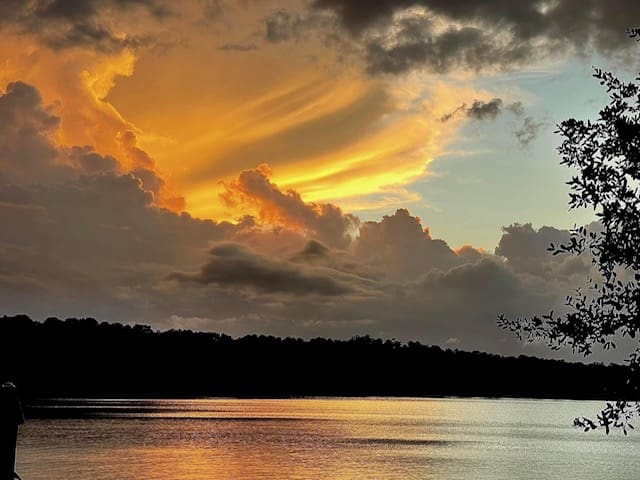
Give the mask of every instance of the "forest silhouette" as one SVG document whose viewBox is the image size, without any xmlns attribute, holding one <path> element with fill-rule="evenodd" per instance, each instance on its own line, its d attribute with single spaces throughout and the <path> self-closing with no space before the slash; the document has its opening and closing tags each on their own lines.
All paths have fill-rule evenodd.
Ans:
<svg viewBox="0 0 640 480">
<path fill-rule="evenodd" d="M 54 317 L 40 323 L 20 314 L 0 319 L 0 378 L 15 382 L 27 404 L 42 398 L 83 397 L 117 398 L 132 397 L 176 398 L 207 396 L 258 397 L 325 396 L 465 396 L 600 399 L 625 397 L 626 367 L 619 365 L 585 364 L 523 356 L 507 357 L 474 351 L 469 352 L 424 345 L 417 342 L 404 343 L 361 336 L 348 340 L 283 338 L 249 335 L 235 339 L 227 335 L 184 330 L 154 331 L 150 326 L 100 322 L 90 318 L 61 320 Z"/>
</svg>

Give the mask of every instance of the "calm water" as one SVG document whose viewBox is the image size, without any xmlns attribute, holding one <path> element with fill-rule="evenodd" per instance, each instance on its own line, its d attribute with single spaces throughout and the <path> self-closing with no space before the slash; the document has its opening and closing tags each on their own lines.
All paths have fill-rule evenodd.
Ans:
<svg viewBox="0 0 640 480">
<path fill-rule="evenodd" d="M 591 414 L 601 406 L 601 402 L 462 399 L 343 399 L 243 400 L 216 399 L 188 401 L 147 401 L 71 402 L 86 418 L 76 419 L 31 420 L 20 430 L 18 470 L 24 480 L 53 479 L 111 480 L 310 479 L 503 479 L 507 480 L 530 479 L 640 479 L 640 431 L 627 437 L 597 433 L 584 434 L 570 425 L 575 414 Z"/>
</svg>

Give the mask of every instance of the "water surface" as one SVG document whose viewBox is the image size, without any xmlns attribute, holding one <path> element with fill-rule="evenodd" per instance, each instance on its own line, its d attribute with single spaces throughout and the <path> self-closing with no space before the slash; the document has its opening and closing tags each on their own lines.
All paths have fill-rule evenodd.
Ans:
<svg viewBox="0 0 640 480">
<path fill-rule="evenodd" d="M 531 400 L 443 399 L 307 399 L 273 400 L 209 399 L 205 400 L 85 401 L 58 401 L 47 406 L 47 411 L 66 418 L 31 420 L 20 429 L 18 471 L 24 480 L 54 479 L 77 480 L 136 480 L 313 479 L 461 479 L 514 480 L 525 479 L 636 480 L 640 478 L 640 434 L 606 436 L 602 433 L 585 433 L 570 426 L 574 415 L 595 413 L 602 406 L 601 402 Z"/>
</svg>

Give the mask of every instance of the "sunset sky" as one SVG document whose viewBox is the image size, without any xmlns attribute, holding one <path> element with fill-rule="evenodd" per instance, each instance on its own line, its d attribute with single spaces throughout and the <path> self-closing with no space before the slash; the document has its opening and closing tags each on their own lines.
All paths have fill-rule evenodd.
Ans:
<svg viewBox="0 0 640 480">
<path fill-rule="evenodd" d="M 0 246 L 0 303 L 3 314 L 26 313 L 38 319 L 73 316 L 152 324 L 155 328 L 188 328 L 242 334 L 345 337 L 364 334 L 513 354 L 523 347 L 495 325 L 496 315 L 540 314 L 562 306 L 565 295 L 582 282 L 590 267 L 585 259 L 548 256 L 546 245 L 567 238 L 567 227 L 594 221 L 592 212 L 568 212 L 566 181 L 572 173 L 559 165 L 557 123 L 568 117 L 592 118 L 608 99 L 591 75 L 593 64 L 632 79 L 638 69 L 640 47 L 624 33 L 640 20 L 640 3 L 623 0 L 272 0 L 3 0 L 0 4 Z"/>
</svg>

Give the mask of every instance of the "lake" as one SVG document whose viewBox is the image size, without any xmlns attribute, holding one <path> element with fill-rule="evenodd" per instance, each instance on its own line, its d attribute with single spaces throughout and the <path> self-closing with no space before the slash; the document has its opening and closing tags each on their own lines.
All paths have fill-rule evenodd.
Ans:
<svg viewBox="0 0 640 480">
<path fill-rule="evenodd" d="M 254 400 L 228 399 L 177 400 L 58 401 L 45 407 L 58 418 L 30 420 L 20 429 L 18 471 L 23 479 L 108 480 L 335 479 L 484 479 L 488 480 L 549 479 L 640 479 L 640 432 L 627 435 L 598 432 L 584 433 L 572 426 L 573 416 L 595 414 L 603 402 L 496 399 L 320 399 Z"/>
</svg>

